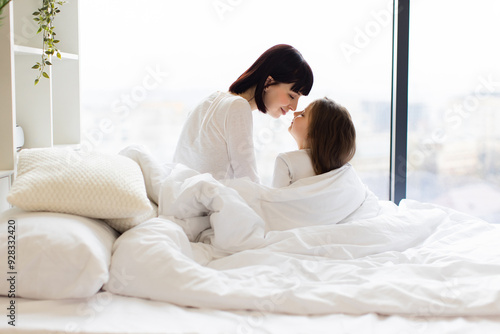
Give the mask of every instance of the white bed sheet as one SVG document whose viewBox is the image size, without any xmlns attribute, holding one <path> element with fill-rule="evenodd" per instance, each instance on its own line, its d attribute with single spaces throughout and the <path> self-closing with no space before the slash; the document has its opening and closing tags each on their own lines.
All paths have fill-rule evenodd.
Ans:
<svg viewBox="0 0 500 334">
<path fill-rule="evenodd" d="M 290 334 L 295 333 L 368 333 L 372 334 L 405 333 L 415 333 L 430 334 L 434 333 L 487 334 L 500 333 L 500 316 L 488 317 L 423 317 L 401 316 L 383 316 L 372 313 L 358 316 L 341 314 L 335 314 L 319 316 L 298 316 L 252 311 L 239 311 L 235 312 L 181 307 L 168 303 L 114 295 L 102 292 L 88 299 L 56 300 L 39 300 L 17 299 L 17 324 L 15 328 L 8 325 L 5 320 L 0 323 L 0 333 L 80 333 L 84 334 L 119 333 L 129 333 L 133 334 L 144 333 L 229 333 L 233 334 L 282 333 Z M 9 298 L 1 297 L 0 304 L 4 310 Z"/>
</svg>

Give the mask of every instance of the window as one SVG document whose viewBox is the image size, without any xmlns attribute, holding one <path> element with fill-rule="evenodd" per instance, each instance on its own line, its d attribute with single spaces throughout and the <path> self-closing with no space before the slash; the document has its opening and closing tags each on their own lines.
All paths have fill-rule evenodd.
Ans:
<svg viewBox="0 0 500 334">
<path fill-rule="evenodd" d="M 380 0 L 347 1 L 258 0 L 246 1 L 223 0 L 183 1 L 148 0 L 139 3 L 125 0 L 105 1 L 87 0 L 80 3 L 82 115 L 83 130 L 82 149 L 115 152 L 130 144 L 144 144 L 163 161 L 170 160 L 187 113 L 203 98 L 216 90 L 227 90 L 229 86 L 264 50 L 278 43 L 292 44 L 301 52 L 314 70 L 315 82 L 311 94 L 299 100 L 299 108 L 303 108 L 314 99 L 328 96 L 344 106 L 351 112 L 358 133 L 357 152 L 353 164 L 364 181 L 381 199 L 388 199 L 389 186 L 392 38 L 392 1 Z M 256 111 L 254 123 L 255 141 L 259 172 L 263 183 L 270 184 L 276 155 L 280 152 L 297 149 L 287 130 L 292 116 L 275 120 Z"/>
<path fill-rule="evenodd" d="M 500 222 L 500 135 L 500 68 L 498 64 L 500 57 L 500 46 L 497 42 L 500 25 L 500 2 L 492 0 L 467 1 L 447 0 L 438 1 L 421 0 L 410 3 L 410 38 L 408 130 L 408 163 L 407 198 L 444 205 L 482 218 L 491 222 Z"/>
</svg>

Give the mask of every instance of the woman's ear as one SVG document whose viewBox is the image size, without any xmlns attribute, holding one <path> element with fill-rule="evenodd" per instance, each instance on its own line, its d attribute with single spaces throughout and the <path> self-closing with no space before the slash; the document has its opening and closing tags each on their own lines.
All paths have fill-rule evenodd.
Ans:
<svg viewBox="0 0 500 334">
<path fill-rule="evenodd" d="M 265 82 L 264 88 L 266 89 L 268 87 L 275 83 L 274 79 L 270 76 L 268 76 Z"/>
</svg>

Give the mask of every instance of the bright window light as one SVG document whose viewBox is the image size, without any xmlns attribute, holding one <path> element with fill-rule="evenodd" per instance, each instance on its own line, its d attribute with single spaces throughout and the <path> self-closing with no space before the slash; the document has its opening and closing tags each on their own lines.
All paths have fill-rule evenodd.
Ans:
<svg viewBox="0 0 500 334">
<path fill-rule="evenodd" d="M 326 96 L 343 105 L 351 112 L 358 133 L 357 152 L 353 164 L 363 180 L 381 199 L 388 199 L 389 185 L 390 115 L 392 45 L 392 1 L 385 0 L 343 1 L 263 0 L 241 1 L 215 0 L 182 1 L 146 0 L 141 2 L 125 0 L 86 0 L 80 2 L 82 116 L 84 149 L 115 152 L 130 144 L 146 145 L 160 160 L 169 161 L 172 157 L 178 137 L 187 114 L 202 99 L 217 90 L 227 91 L 231 83 L 256 60 L 261 53 L 273 45 L 281 43 L 291 44 L 299 50 L 312 67 L 316 78 L 310 96 L 300 98 L 299 109 L 316 99 Z M 260 177 L 264 184 L 270 184 L 276 155 L 280 152 L 296 149 L 295 142 L 287 131 L 292 115 L 276 120 L 255 110 L 254 115 L 255 142 Z"/>
</svg>

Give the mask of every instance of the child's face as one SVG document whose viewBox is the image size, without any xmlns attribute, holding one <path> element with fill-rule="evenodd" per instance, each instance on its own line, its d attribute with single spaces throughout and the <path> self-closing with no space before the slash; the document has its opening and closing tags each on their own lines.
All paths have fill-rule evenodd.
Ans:
<svg viewBox="0 0 500 334">
<path fill-rule="evenodd" d="M 311 109 L 309 105 L 304 111 L 299 111 L 294 113 L 294 118 L 289 128 L 289 131 L 296 141 L 299 149 L 303 149 L 307 148 L 307 136 Z"/>
</svg>

